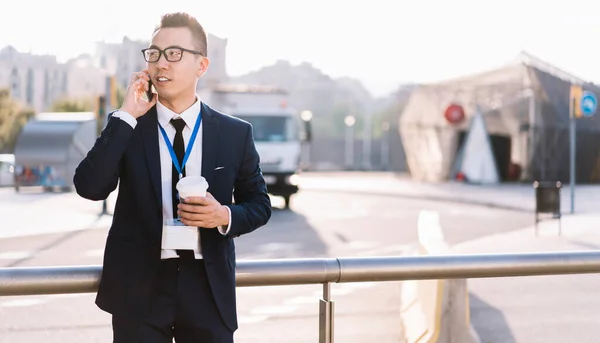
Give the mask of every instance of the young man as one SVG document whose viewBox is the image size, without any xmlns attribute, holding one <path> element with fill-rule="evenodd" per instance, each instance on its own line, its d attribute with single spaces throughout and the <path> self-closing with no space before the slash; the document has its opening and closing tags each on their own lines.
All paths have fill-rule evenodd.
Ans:
<svg viewBox="0 0 600 343">
<path fill-rule="evenodd" d="M 104 200 L 119 184 L 119 190 L 112 224 L 107 237 L 102 273 L 96 303 L 102 309 L 112 314 L 114 342 L 179 342 L 233 342 L 233 334 L 237 327 L 235 291 L 235 250 L 233 238 L 252 231 L 266 224 L 271 217 L 271 205 L 259 165 L 259 157 L 254 145 L 251 124 L 214 111 L 196 95 L 196 84 L 208 67 L 206 32 L 196 20 L 183 12 L 163 16 L 152 37 L 151 47 L 142 50 L 148 69 L 133 75 L 121 108 L 113 113 L 100 137 L 76 170 L 74 184 L 79 195 L 90 200 Z M 163 246 L 165 228 L 179 230 L 168 221 L 178 217 L 194 236 L 194 248 Z M 180 177 L 202 175 L 209 184 L 207 195 L 178 200 L 176 184 Z M 143 97 L 149 86 L 150 80 L 157 91 L 148 102 Z"/>
</svg>

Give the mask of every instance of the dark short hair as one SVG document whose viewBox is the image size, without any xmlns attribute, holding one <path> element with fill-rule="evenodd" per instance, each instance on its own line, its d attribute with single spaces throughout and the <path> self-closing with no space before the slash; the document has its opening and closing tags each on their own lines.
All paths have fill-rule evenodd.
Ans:
<svg viewBox="0 0 600 343">
<path fill-rule="evenodd" d="M 186 13 L 181 12 L 177 12 L 163 15 L 159 24 L 155 27 L 153 35 L 161 28 L 173 28 L 186 27 L 190 29 L 193 38 L 195 42 L 195 49 L 201 52 L 203 56 L 207 57 L 207 36 L 205 31 L 201 24 L 197 20 L 196 18 Z"/>
</svg>

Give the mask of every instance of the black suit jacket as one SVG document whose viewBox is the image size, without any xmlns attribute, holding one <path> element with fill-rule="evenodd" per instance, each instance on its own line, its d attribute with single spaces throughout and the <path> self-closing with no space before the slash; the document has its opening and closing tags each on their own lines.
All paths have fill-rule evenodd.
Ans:
<svg viewBox="0 0 600 343">
<path fill-rule="evenodd" d="M 91 200 L 103 200 L 119 186 L 113 221 L 107 236 L 102 272 L 96 303 L 102 309 L 115 315 L 124 315 L 130 318 L 140 318 L 146 311 L 160 261 L 162 229 L 162 199 L 157 112 L 155 105 L 143 116 L 138 119 L 135 129 L 119 118 L 111 118 L 92 148 L 78 166 L 74 176 L 74 184 L 78 195 Z M 199 228 L 202 252 L 212 293 L 224 321 L 232 331 L 237 329 L 235 289 L 235 250 L 233 238 L 250 232 L 267 223 L 271 215 L 271 206 L 266 187 L 259 165 L 259 157 L 254 144 L 251 125 L 244 121 L 218 112 L 202 103 L 202 173 L 209 185 L 208 191 L 222 204 L 230 207 L 232 220 L 230 232 L 224 236 L 216 229 Z M 224 168 L 215 171 L 216 166 Z M 235 201 L 232 205 L 232 193 Z"/>
</svg>

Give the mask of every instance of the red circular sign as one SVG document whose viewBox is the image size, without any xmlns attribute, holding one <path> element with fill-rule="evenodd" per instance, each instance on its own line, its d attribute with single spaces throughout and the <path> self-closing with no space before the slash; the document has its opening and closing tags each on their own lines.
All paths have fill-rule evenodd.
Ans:
<svg viewBox="0 0 600 343">
<path fill-rule="evenodd" d="M 454 124 L 462 122 L 465 118 L 465 113 L 463 107 L 459 105 L 455 104 L 450 104 L 446 109 L 444 113 L 444 116 L 449 123 Z"/>
</svg>

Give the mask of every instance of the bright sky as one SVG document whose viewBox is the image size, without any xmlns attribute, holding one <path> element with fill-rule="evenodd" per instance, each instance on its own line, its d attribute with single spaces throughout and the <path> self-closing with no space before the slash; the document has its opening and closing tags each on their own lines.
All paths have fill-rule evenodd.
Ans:
<svg viewBox="0 0 600 343">
<path fill-rule="evenodd" d="M 154 26 L 165 12 L 186 11 L 196 16 L 209 32 L 229 39 L 227 68 L 230 75 L 239 75 L 284 58 L 295 64 L 306 60 L 332 77 L 349 76 L 360 79 L 374 95 L 382 95 L 395 89 L 398 84 L 409 82 L 430 82 L 484 70 L 508 62 L 523 50 L 587 80 L 600 82 L 600 49 L 594 47 L 600 27 L 600 3 L 596 0 L 505 0 L 501 1 L 469 0 L 251 0 L 217 0 L 209 1 L 169 0 L 160 2 L 152 0 L 103 0 L 90 2 L 67 0 L 10 0 L 11 14 L 0 20 L 0 47 L 11 44 L 21 51 L 55 54 L 61 61 L 92 50 L 94 40 L 120 41 L 124 35 L 134 39 L 149 39 Z"/>
</svg>

